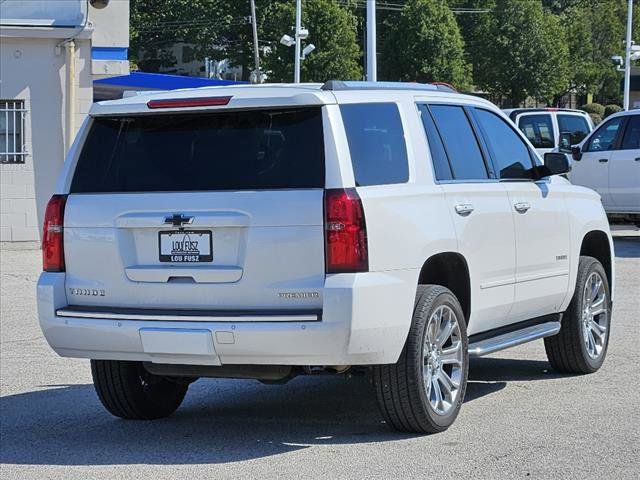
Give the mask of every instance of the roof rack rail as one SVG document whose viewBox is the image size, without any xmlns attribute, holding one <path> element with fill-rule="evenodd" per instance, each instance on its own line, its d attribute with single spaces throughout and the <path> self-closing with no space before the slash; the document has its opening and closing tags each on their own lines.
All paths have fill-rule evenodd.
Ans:
<svg viewBox="0 0 640 480">
<path fill-rule="evenodd" d="M 457 92 L 454 88 L 449 85 L 442 82 L 435 82 L 431 84 L 407 82 L 376 82 L 354 81 L 329 80 L 322 85 L 321 89 L 329 91 L 360 90 L 382 90 L 386 89 L 393 90 L 417 90 L 440 91 Z"/>
</svg>

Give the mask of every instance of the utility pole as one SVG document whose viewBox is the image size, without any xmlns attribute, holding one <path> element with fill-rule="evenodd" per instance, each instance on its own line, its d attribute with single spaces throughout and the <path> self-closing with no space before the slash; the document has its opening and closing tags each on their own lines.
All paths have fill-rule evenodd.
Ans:
<svg viewBox="0 0 640 480">
<path fill-rule="evenodd" d="M 255 8 L 255 0 L 250 0 L 251 12 L 251 18 L 253 34 L 254 52 L 254 62 L 255 66 L 254 73 L 254 83 L 262 83 L 262 76 L 260 70 L 259 49 L 257 29 L 257 20 Z"/>
<path fill-rule="evenodd" d="M 623 106 L 624 110 L 629 110 L 630 94 L 630 79 L 631 69 L 632 39 L 633 0 L 628 0 L 627 25 L 626 38 L 625 61 L 624 84 L 624 95 Z"/>
<path fill-rule="evenodd" d="M 300 72 L 301 50 L 301 40 L 300 33 L 302 27 L 301 24 L 301 19 L 302 9 L 301 0 L 296 0 L 296 7 L 295 30 L 295 58 L 294 63 L 294 83 L 300 83 Z"/>
<path fill-rule="evenodd" d="M 367 32 L 366 50 L 367 72 L 366 77 L 367 81 L 377 81 L 376 35 L 376 0 L 367 0 L 367 24 L 366 28 Z"/>
</svg>

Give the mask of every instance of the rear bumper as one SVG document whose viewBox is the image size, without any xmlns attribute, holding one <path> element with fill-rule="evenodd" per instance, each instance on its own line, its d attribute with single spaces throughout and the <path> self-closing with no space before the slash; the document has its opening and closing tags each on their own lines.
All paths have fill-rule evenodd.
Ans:
<svg viewBox="0 0 640 480">
<path fill-rule="evenodd" d="M 322 317 L 294 311 L 288 316 L 278 312 L 276 318 L 268 314 L 251 317 L 253 321 L 234 321 L 233 317 L 208 316 L 195 319 L 168 315 L 160 320 L 125 314 L 115 316 L 93 315 L 86 309 L 81 313 L 67 306 L 63 273 L 43 273 L 38 283 L 38 306 L 40 325 L 49 344 L 61 356 L 82 358 L 144 361 L 148 362 L 203 365 L 242 364 L 296 365 L 361 365 L 394 363 L 400 355 L 409 329 L 418 274 L 417 270 L 330 275 L 325 280 Z"/>
</svg>

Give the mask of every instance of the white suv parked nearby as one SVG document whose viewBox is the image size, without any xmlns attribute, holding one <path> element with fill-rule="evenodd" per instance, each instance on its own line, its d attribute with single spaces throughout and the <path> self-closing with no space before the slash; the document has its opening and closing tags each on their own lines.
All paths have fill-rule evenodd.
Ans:
<svg viewBox="0 0 640 480">
<path fill-rule="evenodd" d="M 612 219 L 630 220 L 640 227 L 640 110 L 632 110 L 613 114 L 600 124 L 594 132 L 577 145 L 572 147 L 573 161 L 572 170 L 569 177 L 573 183 L 594 189 L 601 195 L 604 208 Z"/>
<path fill-rule="evenodd" d="M 278 383 L 303 373 L 369 371 L 384 418 L 395 429 L 417 432 L 441 432 L 455 420 L 465 395 L 469 359 L 543 337 L 549 361 L 560 372 L 594 373 L 604 362 L 609 338 L 614 272 L 611 235 L 598 195 L 557 175 L 568 172 L 568 159 L 561 153 L 549 153 L 543 166 L 527 140 L 494 105 L 479 98 L 438 90 L 436 86 L 332 81 L 322 85 L 272 85 L 188 90 L 134 97 L 94 105 L 71 150 L 46 213 L 43 242 L 44 271 L 38 282 L 39 319 L 47 342 L 62 356 L 89 358 L 97 394 L 109 413 L 127 419 L 165 418 L 178 408 L 191 382 L 201 377 L 249 378 Z"/>
</svg>

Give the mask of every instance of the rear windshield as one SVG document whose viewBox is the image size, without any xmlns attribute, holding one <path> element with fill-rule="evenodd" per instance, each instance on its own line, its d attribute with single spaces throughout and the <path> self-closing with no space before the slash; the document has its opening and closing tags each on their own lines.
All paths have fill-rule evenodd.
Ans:
<svg viewBox="0 0 640 480">
<path fill-rule="evenodd" d="M 278 189 L 287 188 L 324 188 L 324 157 L 321 107 L 296 109 L 279 109 L 201 113 L 105 117 L 95 117 L 80 155 L 70 189 L 71 193 L 228 190 Z"/>
</svg>

